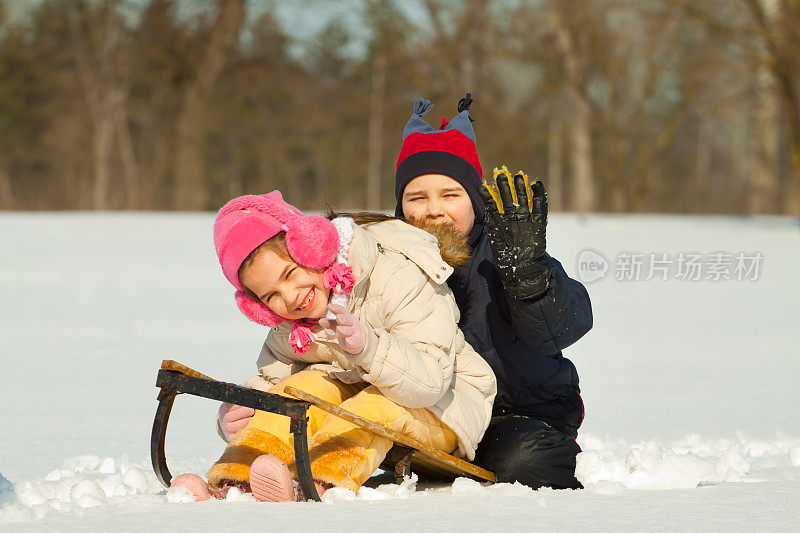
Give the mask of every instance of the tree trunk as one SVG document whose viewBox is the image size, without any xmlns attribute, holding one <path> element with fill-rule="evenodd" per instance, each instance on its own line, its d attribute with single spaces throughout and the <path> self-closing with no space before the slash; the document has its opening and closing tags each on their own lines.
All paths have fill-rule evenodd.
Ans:
<svg viewBox="0 0 800 533">
<path fill-rule="evenodd" d="M 109 194 L 111 175 L 111 163 L 110 158 L 113 141 L 113 120 L 106 114 L 102 114 L 94 120 L 92 154 L 93 158 L 94 178 L 92 193 L 92 201 L 93 209 L 102 210 L 109 208 Z"/>
<path fill-rule="evenodd" d="M 381 210 L 382 159 L 383 151 L 383 125 L 385 90 L 387 63 L 386 55 L 382 52 L 375 52 L 372 69 L 372 79 L 370 101 L 367 183 L 367 208 L 371 210 Z"/>
<path fill-rule="evenodd" d="M 130 130 L 127 111 L 125 104 L 127 94 L 120 91 L 119 97 L 116 101 L 114 117 L 114 123 L 120 154 L 125 183 L 125 204 L 128 209 L 138 209 L 141 204 L 141 189 L 139 169 L 134 150 L 134 146 Z"/>
<path fill-rule="evenodd" d="M 174 178 L 173 207 L 194 210 L 208 209 L 209 196 L 204 177 L 204 167 L 205 123 L 208 98 L 225 65 L 230 50 L 235 46 L 244 18 L 244 0 L 220 0 L 220 7 L 218 15 L 212 26 L 203 59 L 198 66 L 195 77 L 186 89 L 176 127 L 173 173 Z"/>
<path fill-rule="evenodd" d="M 5 165 L 0 164 L 0 209 L 13 209 L 15 206 L 15 199 L 11 180 Z"/>
<path fill-rule="evenodd" d="M 779 213 L 800 216 L 800 180 L 797 179 L 797 175 L 792 159 L 791 134 L 788 130 L 788 124 L 784 121 L 779 122 L 780 140 L 780 149 L 781 157 L 779 171 L 779 189 L 778 193 L 779 203 Z"/>
<path fill-rule="evenodd" d="M 778 0 L 747 0 L 747 4 L 760 30 L 768 58 L 768 64 L 773 74 L 782 103 L 782 110 L 788 129 L 790 157 L 795 193 L 800 195 L 800 76 L 796 67 L 800 53 L 800 8 L 796 1 Z M 800 205 L 800 196 L 798 196 L 795 205 Z"/>
<path fill-rule="evenodd" d="M 752 129 L 755 139 L 754 153 L 751 159 L 752 163 L 747 201 L 747 212 L 751 214 L 772 213 L 776 212 L 779 128 L 779 97 L 776 93 L 774 80 L 770 71 L 766 68 L 760 68 L 756 75 L 756 84 L 755 105 Z"/>
<path fill-rule="evenodd" d="M 230 155 L 227 162 L 226 169 L 226 181 L 222 189 L 228 198 L 232 198 L 243 194 L 244 187 L 243 182 L 243 173 L 240 154 L 239 153 L 239 140 L 229 139 L 228 144 L 227 151 Z"/>
<path fill-rule="evenodd" d="M 592 112 L 586 97 L 585 66 L 586 59 L 578 48 L 576 40 L 561 11 L 564 5 L 552 0 L 547 5 L 547 19 L 554 34 L 556 47 L 563 60 L 569 104 L 572 108 L 571 119 L 568 124 L 571 138 L 572 152 L 570 156 L 573 174 L 571 192 L 573 210 L 580 212 L 587 212 L 595 209 L 595 190 L 592 161 L 592 147 L 591 128 Z"/>
<path fill-rule="evenodd" d="M 556 211 L 563 210 L 564 189 L 563 184 L 563 164 L 562 160 L 563 154 L 562 125 L 560 119 L 553 118 L 549 121 L 548 134 L 547 163 L 547 172 L 548 180 L 546 184 L 550 209 Z"/>
<path fill-rule="evenodd" d="M 703 208 L 704 202 L 698 201 L 702 198 L 720 198 L 721 192 L 712 181 L 713 132 L 714 124 L 711 120 L 702 117 L 698 119 L 696 146 L 695 169 L 694 181 L 698 186 L 696 193 L 696 198 L 691 200 L 689 205 L 696 205 L 695 209 L 702 213 L 704 212 Z"/>
<path fill-rule="evenodd" d="M 595 207 L 595 200 L 594 179 L 592 165 L 591 112 L 588 104 L 584 98 L 576 94 L 573 99 L 575 104 L 575 108 L 572 118 L 573 151 L 572 155 L 573 167 L 573 187 L 574 209 L 580 213 L 593 211 Z"/>
<path fill-rule="evenodd" d="M 92 205 L 93 209 L 109 209 L 109 204 L 114 126 L 114 115 L 118 88 L 113 75 L 114 61 L 121 31 L 120 22 L 116 14 L 116 1 L 106 6 L 105 23 L 100 36 L 96 35 L 90 21 L 88 29 L 84 29 L 81 19 L 83 3 L 71 3 L 68 13 L 71 35 L 77 51 L 75 56 L 93 129 L 92 142 L 92 164 L 93 168 Z M 94 46 L 90 49 L 84 41 L 83 31 Z"/>
</svg>

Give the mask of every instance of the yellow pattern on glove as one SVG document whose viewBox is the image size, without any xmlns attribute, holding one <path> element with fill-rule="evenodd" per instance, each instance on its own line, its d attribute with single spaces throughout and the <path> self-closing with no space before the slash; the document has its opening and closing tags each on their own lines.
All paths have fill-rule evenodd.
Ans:
<svg viewBox="0 0 800 533">
<path fill-rule="evenodd" d="M 519 207 L 519 199 L 513 181 L 513 176 L 505 164 L 499 169 L 495 167 L 493 171 L 493 176 L 491 180 L 484 180 L 481 185 L 486 188 L 497 206 L 499 213 L 504 214 L 505 208 L 501 199 L 497 185 L 497 181 L 498 177 L 502 176 L 506 179 L 512 194 L 513 201 L 515 206 Z M 520 169 L 516 174 L 522 175 L 525 182 L 525 188 L 528 193 L 527 198 L 528 210 L 532 213 L 532 199 L 533 195 L 530 189 L 531 185 L 536 183 L 536 179 L 531 180 L 527 174 Z"/>
</svg>

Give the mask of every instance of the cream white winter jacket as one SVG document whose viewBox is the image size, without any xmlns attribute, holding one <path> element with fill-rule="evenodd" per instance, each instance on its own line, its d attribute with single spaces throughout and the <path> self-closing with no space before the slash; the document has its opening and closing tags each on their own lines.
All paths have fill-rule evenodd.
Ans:
<svg viewBox="0 0 800 533">
<path fill-rule="evenodd" d="M 466 341 L 458 326 L 459 312 L 453 295 L 446 282 L 453 269 L 442 260 L 436 238 L 426 232 L 400 221 L 391 220 L 355 227 L 348 257 L 356 281 L 348 301 L 347 309 L 367 327 L 366 348 L 356 356 L 342 351 L 335 338 L 320 327 L 313 329 L 318 339 L 305 354 L 298 356 L 288 342 L 291 324 L 285 323 L 270 331 L 257 362 L 259 374 L 248 379 L 244 385 L 264 391 L 296 372 L 307 369 L 320 369 L 328 372 L 330 376 L 349 383 L 365 381 L 377 386 L 387 398 L 407 407 L 429 409 L 453 430 L 459 438 L 459 454 L 473 460 L 476 447 L 488 425 L 496 392 L 496 380 L 491 368 Z"/>
</svg>

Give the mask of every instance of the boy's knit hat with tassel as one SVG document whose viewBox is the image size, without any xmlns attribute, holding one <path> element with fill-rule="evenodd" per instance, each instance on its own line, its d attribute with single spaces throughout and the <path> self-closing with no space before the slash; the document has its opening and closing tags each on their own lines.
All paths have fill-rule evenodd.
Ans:
<svg viewBox="0 0 800 533">
<path fill-rule="evenodd" d="M 468 92 L 459 102 L 457 107 L 458 113 L 449 123 L 443 118 L 440 128 L 436 130 L 421 117 L 433 109 L 433 104 L 427 99 L 419 98 L 414 104 L 413 113 L 404 130 L 404 140 L 396 165 L 396 216 L 403 216 L 402 207 L 402 196 L 405 188 L 416 177 L 428 174 L 440 174 L 448 176 L 460 183 L 469 195 L 478 220 L 483 220 L 484 208 L 478 192 L 482 179 L 482 170 L 477 152 L 475 135 L 469 115 L 469 108 L 473 100 Z"/>
</svg>

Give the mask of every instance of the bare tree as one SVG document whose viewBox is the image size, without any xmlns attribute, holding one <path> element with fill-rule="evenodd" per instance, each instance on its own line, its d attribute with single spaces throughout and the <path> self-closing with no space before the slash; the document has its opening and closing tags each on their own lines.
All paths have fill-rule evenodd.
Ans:
<svg viewBox="0 0 800 533">
<path fill-rule="evenodd" d="M 115 107 L 114 122 L 115 131 L 124 175 L 126 204 L 127 209 L 139 209 L 141 202 L 141 186 L 140 182 L 141 176 L 134 148 L 134 142 L 131 133 L 127 107 L 124 103 L 127 99 L 127 91 L 120 97 Z"/>
<path fill-rule="evenodd" d="M 765 50 L 765 62 L 774 77 L 789 135 L 790 155 L 796 192 L 800 194 L 800 0 L 745 0 L 759 31 Z M 800 206 L 800 197 L 795 202 Z"/>
<path fill-rule="evenodd" d="M 387 59 L 384 51 L 375 51 L 372 63 L 369 116 L 368 162 L 367 175 L 367 209 L 377 210 L 381 209 L 381 183 L 383 179 L 382 165 L 383 145 L 383 125 Z"/>
<path fill-rule="evenodd" d="M 210 28 L 208 40 L 202 60 L 198 66 L 191 82 L 186 87 L 175 131 L 173 172 L 174 180 L 173 207 L 197 210 L 208 208 L 209 200 L 208 186 L 204 178 L 204 150 L 206 133 L 205 120 L 207 113 L 208 98 L 224 68 L 231 49 L 235 46 L 245 17 L 244 0 L 220 0 L 218 13 Z"/>
<path fill-rule="evenodd" d="M 0 165 L 0 208 L 7 209 L 13 208 L 15 205 L 15 197 L 11 181 L 7 170 L 4 165 Z"/>
<path fill-rule="evenodd" d="M 547 186 L 549 203 L 552 210 L 563 210 L 564 203 L 563 198 L 564 194 L 563 179 L 563 130 L 561 122 L 559 118 L 555 117 L 550 119 L 548 124 L 547 153 Z"/>
<path fill-rule="evenodd" d="M 436 65 L 437 79 L 427 83 L 439 82 L 446 91 L 458 88 L 456 92 L 469 91 L 477 95 L 483 92 L 480 84 L 490 47 L 496 46 L 496 27 L 490 23 L 493 0 L 473 0 L 461 3 L 445 2 L 438 0 L 424 0 L 423 4 L 433 29 L 432 39 L 427 49 L 428 54 L 427 59 Z"/>
<path fill-rule="evenodd" d="M 748 156 L 750 160 L 750 189 L 747 199 L 747 209 L 750 214 L 768 213 L 772 211 L 778 203 L 778 148 L 780 133 L 780 100 L 772 72 L 765 66 L 760 66 L 755 75 L 755 88 L 752 124 L 755 133 L 753 141 L 754 149 Z"/>
<path fill-rule="evenodd" d="M 410 102 L 422 95 L 437 103 L 436 119 L 452 117 L 457 99 L 469 90 L 476 98 L 471 110 L 485 168 L 505 163 L 546 179 L 553 209 L 737 213 L 800 212 L 800 117 L 800 0 L 547 0 L 519 2 L 496 0 L 420 0 L 423 17 L 411 16 L 403 0 L 350 0 L 330 4 L 336 12 L 316 34 L 293 31 L 272 15 L 275 2 L 249 3 L 260 15 L 239 40 L 245 19 L 244 0 L 206 0 L 188 3 L 175 0 L 53 0 L 30 3 L 25 21 L 0 19 L 0 204 L 3 208 L 206 209 L 236 194 L 279 188 L 304 207 L 318 208 L 322 198 L 341 208 L 385 207 L 391 198 L 392 155 L 399 149 Z"/>
<path fill-rule="evenodd" d="M 552 0 L 546 3 L 547 20 L 555 36 L 555 43 L 563 65 L 566 84 L 566 89 L 571 107 L 571 112 L 566 121 L 571 139 L 572 186 L 572 208 L 579 212 L 588 212 L 594 210 L 596 198 L 592 156 L 592 138 L 591 133 L 592 113 L 587 96 L 587 53 L 579 35 L 568 21 L 567 16 L 563 11 L 566 4 Z"/>
<path fill-rule="evenodd" d="M 122 24 L 117 12 L 118 0 L 98 7 L 96 12 L 90 13 L 82 0 L 72 0 L 68 12 L 75 53 L 75 58 L 93 128 L 92 145 L 93 178 L 92 199 L 93 209 L 106 209 L 110 207 L 109 201 L 112 175 L 112 155 L 115 125 L 120 113 L 119 107 L 124 106 L 125 92 L 115 74 L 116 57 L 119 51 L 122 29 Z M 92 20 L 100 16 L 99 20 Z"/>
</svg>

